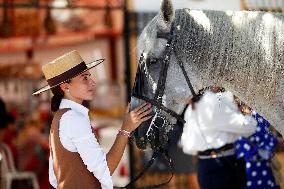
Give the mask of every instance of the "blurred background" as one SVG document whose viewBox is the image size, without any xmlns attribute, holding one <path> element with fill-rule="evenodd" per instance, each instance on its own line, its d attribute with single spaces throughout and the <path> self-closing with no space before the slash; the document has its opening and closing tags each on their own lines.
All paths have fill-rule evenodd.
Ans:
<svg viewBox="0 0 284 189">
<path fill-rule="evenodd" d="M 13 164 L 18 172 L 30 171 L 34 174 L 41 189 L 47 189 L 51 188 L 48 181 L 48 158 L 49 154 L 48 139 L 50 124 L 52 117 L 49 106 L 52 93 L 45 93 L 35 97 L 30 94 L 46 84 L 41 71 L 42 65 L 69 51 L 74 49 L 78 50 L 86 62 L 99 58 L 106 58 L 105 63 L 92 70 L 96 80 L 96 98 L 88 104 L 93 113 L 93 124 L 103 148 L 107 152 L 113 142 L 118 129 L 121 125 L 122 117 L 136 72 L 137 62 L 136 42 L 140 33 L 147 23 L 159 12 L 160 0 L 0 0 L 0 111 L 1 143 L 5 143 L 11 153 L 9 167 Z M 174 8 L 182 8 L 224 10 L 258 10 L 274 12 L 282 12 L 284 8 L 284 0 L 173 0 Z M 174 159 L 176 163 L 174 178 L 165 188 L 181 189 L 186 188 L 198 189 L 196 178 L 196 157 L 183 154 L 178 141 L 173 149 L 176 155 Z M 124 186 L 129 182 L 131 177 L 139 172 L 148 160 L 148 154 L 137 150 L 135 146 L 130 145 L 125 152 L 124 156 L 113 177 L 114 185 Z M 165 181 L 171 176 L 162 164 L 158 164 L 136 183 L 136 187 Z M 10 188 L 17 189 L 33 188 L 32 182 L 28 179 L 20 181 L 14 180 Z M 2 158 L 0 178 L 2 183 L 7 170 L 3 170 Z"/>
</svg>

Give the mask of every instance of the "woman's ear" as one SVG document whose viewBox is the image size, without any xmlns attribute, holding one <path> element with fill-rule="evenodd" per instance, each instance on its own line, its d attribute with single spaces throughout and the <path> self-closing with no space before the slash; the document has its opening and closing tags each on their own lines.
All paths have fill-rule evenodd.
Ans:
<svg viewBox="0 0 284 189">
<path fill-rule="evenodd" d="M 62 83 L 64 84 L 60 84 L 60 87 L 61 89 L 64 93 L 67 92 L 68 89 L 69 91 L 69 87 L 68 83 Z"/>
</svg>

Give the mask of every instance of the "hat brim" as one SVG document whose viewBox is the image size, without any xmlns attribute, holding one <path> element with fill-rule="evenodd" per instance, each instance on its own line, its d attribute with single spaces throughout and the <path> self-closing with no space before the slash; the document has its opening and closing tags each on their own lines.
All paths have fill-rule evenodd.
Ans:
<svg viewBox="0 0 284 189">
<path fill-rule="evenodd" d="M 105 59 L 99 59 L 94 61 L 93 61 L 87 64 L 86 65 L 87 68 L 73 77 L 71 78 L 69 79 L 71 79 L 90 69 L 95 67 L 104 62 Z M 41 88 L 37 91 L 32 94 L 33 95 L 37 95 L 41 93 L 49 90 L 65 82 L 62 82 L 54 86 L 51 86 L 47 85 Z"/>
</svg>

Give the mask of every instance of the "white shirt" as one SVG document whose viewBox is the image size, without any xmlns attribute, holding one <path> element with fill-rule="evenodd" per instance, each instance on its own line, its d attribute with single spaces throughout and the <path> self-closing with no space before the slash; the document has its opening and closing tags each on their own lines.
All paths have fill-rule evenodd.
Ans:
<svg viewBox="0 0 284 189">
<path fill-rule="evenodd" d="M 186 122 L 184 126 L 183 133 L 181 138 L 181 142 L 184 152 L 188 154 L 196 155 L 198 151 L 202 151 L 214 148 L 218 148 L 226 144 L 235 142 L 240 136 L 248 136 L 254 133 L 256 129 L 257 122 L 253 117 L 244 115 L 239 111 L 237 106 L 234 102 L 233 95 L 231 92 L 218 93 L 214 93 L 207 91 L 204 95 L 199 102 L 195 103 L 195 108 L 193 111 L 191 105 L 186 110 L 184 118 Z"/>
<path fill-rule="evenodd" d="M 63 147 L 69 151 L 74 152 L 78 152 L 84 163 L 89 171 L 93 173 L 96 178 L 98 179 L 101 184 L 102 189 L 113 189 L 113 185 L 106 159 L 106 155 L 103 151 L 93 133 L 92 132 L 90 120 L 88 116 L 88 109 L 80 104 L 70 100 L 62 99 L 59 109 L 69 108 L 72 109 L 63 114 L 59 122 L 59 137 Z M 51 185 L 55 188 L 57 187 L 57 181 L 54 173 L 53 164 L 53 160 L 51 156 L 49 158 L 49 180 Z"/>
</svg>

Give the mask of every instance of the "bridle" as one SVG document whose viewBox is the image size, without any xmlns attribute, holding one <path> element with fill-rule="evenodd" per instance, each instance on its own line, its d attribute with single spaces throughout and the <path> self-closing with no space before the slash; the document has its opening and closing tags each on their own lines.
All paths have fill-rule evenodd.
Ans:
<svg viewBox="0 0 284 189">
<path fill-rule="evenodd" d="M 157 38 L 162 38 L 167 40 L 167 41 L 164 52 L 160 58 L 153 60 L 161 62 L 162 67 L 160 71 L 159 78 L 157 86 L 157 90 L 156 90 L 154 99 L 151 99 L 145 96 L 141 96 L 141 89 L 136 90 L 139 88 L 139 83 L 137 83 L 142 72 L 142 70 L 138 68 L 138 70 L 136 74 L 136 78 L 132 92 L 132 96 L 150 103 L 159 109 L 164 111 L 171 116 L 176 118 L 178 120 L 183 123 L 185 123 L 185 120 L 179 115 L 175 112 L 169 109 L 162 104 L 162 98 L 164 94 L 168 68 L 169 66 L 172 54 L 174 54 L 177 60 L 177 62 L 182 71 L 183 74 L 186 80 L 188 86 L 194 98 L 198 96 L 195 92 L 192 85 L 190 80 L 186 72 L 183 61 L 182 60 L 178 54 L 177 49 L 175 48 L 177 41 L 177 35 L 180 30 L 181 30 L 180 26 L 177 25 L 179 24 L 175 24 L 179 19 L 176 18 L 172 23 L 171 27 L 170 32 L 158 32 L 157 34 Z M 139 59 L 139 67 L 146 63 L 147 61 L 142 52 Z"/>
<path fill-rule="evenodd" d="M 143 70 L 141 69 L 142 65 L 146 66 L 147 60 L 142 52 L 139 59 L 138 70 L 136 74 L 136 78 L 132 92 L 132 96 L 138 99 L 151 103 L 156 109 L 156 116 L 158 116 L 157 114 L 163 111 L 170 116 L 175 118 L 184 125 L 185 120 L 179 115 L 175 112 L 164 106 L 162 102 L 164 93 L 168 70 L 169 65 L 171 60 L 171 56 L 174 54 L 185 78 L 188 86 L 193 96 L 193 99 L 199 98 L 199 95 L 195 93 L 194 89 L 188 76 L 185 69 L 184 64 L 182 60 L 178 54 L 176 46 L 178 32 L 180 31 L 180 27 L 176 23 L 178 19 L 176 18 L 173 22 L 171 26 L 170 32 L 166 33 L 158 32 L 157 34 L 157 38 L 162 38 L 167 40 L 163 54 L 159 58 L 154 60 L 149 61 L 156 61 L 160 62 L 161 67 L 156 91 L 153 99 L 150 99 L 149 97 L 141 95 L 142 93 L 144 83 L 142 83 L 144 78 L 143 77 Z M 169 124 L 167 120 L 163 121 L 168 124 Z"/>
<path fill-rule="evenodd" d="M 162 66 L 160 72 L 157 87 L 154 98 L 152 99 L 142 95 L 143 77 L 141 68 L 144 63 L 145 67 L 147 61 L 142 52 L 139 59 L 138 70 L 136 74 L 136 78 L 132 92 L 132 96 L 138 99 L 151 103 L 157 110 L 151 122 L 146 135 L 149 139 L 153 139 L 151 138 L 156 136 L 150 131 L 154 129 L 159 129 L 158 132 L 163 132 L 161 136 L 159 134 L 159 139 L 160 143 L 158 146 L 154 146 L 153 151 L 153 155 L 151 159 L 147 164 L 144 169 L 131 183 L 137 181 L 147 170 L 153 163 L 159 153 L 164 155 L 164 156 L 168 161 L 169 165 L 172 171 L 172 163 L 171 159 L 168 154 L 168 150 L 166 149 L 166 145 L 168 141 L 167 135 L 168 131 L 165 130 L 170 124 L 173 129 L 173 124 L 169 121 L 168 121 L 166 117 L 159 115 L 162 111 L 175 118 L 184 125 L 185 121 L 180 115 L 164 106 L 162 102 L 164 93 L 167 76 L 168 69 L 171 59 L 172 54 L 174 54 L 185 78 L 188 86 L 194 98 L 200 98 L 195 92 L 188 76 L 185 69 L 184 64 L 180 57 L 178 55 L 176 47 L 177 39 L 177 32 L 180 31 L 179 26 L 175 26 L 175 22 L 180 19 L 175 19 L 172 24 L 170 32 L 166 33 L 157 33 L 157 38 L 162 38 L 167 40 L 167 41 L 163 55 L 154 61 L 159 61 Z M 157 188 L 169 183 L 173 175 L 173 171 L 170 179 L 166 182 L 162 183 L 158 185 L 143 187 L 144 188 Z M 162 120 L 158 122 L 162 125 L 156 125 L 155 122 L 157 120 Z M 127 189 L 130 184 L 126 186 Z M 164 129 L 163 131 L 160 129 Z"/>
</svg>

